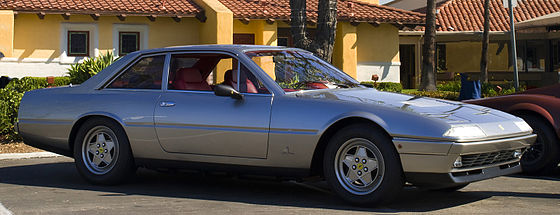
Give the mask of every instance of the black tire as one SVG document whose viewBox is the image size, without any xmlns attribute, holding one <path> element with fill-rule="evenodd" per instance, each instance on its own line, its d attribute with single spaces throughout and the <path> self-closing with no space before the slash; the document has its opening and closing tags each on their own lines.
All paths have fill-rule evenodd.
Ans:
<svg viewBox="0 0 560 215">
<path fill-rule="evenodd" d="M 79 128 L 74 144 L 74 155 L 76 167 L 81 176 L 89 182 L 94 184 L 111 185 L 122 183 L 135 173 L 136 168 L 127 136 L 123 128 L 117 123 L 112 120 L 105 118 L 96 117 L 88 120 Z M 104 165 L 94 165 L 92 160 L 94 155 L 88 150 L 84 148 L 90 145 L 95 148 L 97 154 L 97 147 L 103 155 L 103 151 L 112 154 L 110 163 L 102 167 L 98 167 Z M 89 140 L 85 141 L 86 138 L 91 139 L 96 132 L 103 133 L 104 138 L 115 138 L 112 142 L 114 146 L 110 151 L 104 150 L 105 145 L 101 146 L 92 146 L 98 143 L 93 143 Z"/>
<path fill-rule="evenodd" d="M 543 174 L 548 174 L 556 168 L 560 160 L 560 145 L 554 129 L 543 119 L 537 116 L 531 115 L 520 115 L 533 129 L 535 134 L 537 134 L 537 139 L 535 143 L 523 156 L 521 162 L 523 172 L 530 175 Z"/>
<path fill-rule="evenodd" d="M 391 140 L 380 131 L 368 124 L 356 124 L 345 127 L 340 130 L 330 139 L 325 151 L 323 163 L 323 168 L 325 177 L 332 190 L 339 196 L 346 201 L 352 204 L 372 206 L 389 203 L 397 197 L 401 191 L 404 184 L 402 168 L 398 155 Z M 367 168 L 365 168 L 365 163 L 358 168 L 365 173 L 357 174 L 353 163 L 351 167 L 345 163 L 349 157 L 356 156 L 360 161 L 359 155 L 350 155 L 352 149 L 343 154 L 346 160 L 341 161 L 339 156 L 348 146 L 356 147 L 356 154 L 360 150 L 359 146 L 347 145 L 352 144 L 354 140 L 363 141 L 358 143 L 371 148 L 364 149 L 370 157 L 374 157 L 374 149 L 382 156 L 375 156 L 376 160 L 376 169 L 369 172 L 370 176 L 370 187 L 364 186 L 364 191 L 355 189 L 354 185 L 359 183 L 358 179 L 350 182 L 349 174 L 342 175 L 346 168 L 348 174 L 353 167 L 356 175 L 366 176 Z M 359 178 L 361 185 L 367 185 L 363 179 Z M 373 178 L 374 171 L 376 175 L 374 180 Z M 378 177 L 380 172 L 383 177 Z"/>
</svg>

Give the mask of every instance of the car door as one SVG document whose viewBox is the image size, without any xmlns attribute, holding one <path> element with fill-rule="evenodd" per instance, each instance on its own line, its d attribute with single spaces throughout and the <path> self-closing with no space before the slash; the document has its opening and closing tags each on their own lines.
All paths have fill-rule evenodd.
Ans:
<svg viewBox="0 0 560 215">
<path fill-rule="evenodd" d="M 232 56 L 225 54 L 186 53 L 171 55 L 170 67 L 166 82 L 167 86 L 156 106 L 154 115 L 155 127 L 160 144 L 165 151 L 173 153 L 254 158 L 266 158 L 268 146 L 268 137 L 272 96 L 266 89 L 261 89 L 258 93 L 253 86 L 248 92 L 247 85 L 241 86 L 238 77 L 243 73 L 255 78 L 247 69 L 238 70 L 240 67 L 245 68 Z M 242 93 L 244 98 L 239 100 L 229 97 L 222 97 L 214 95 L 212 78 L 219 79 L 215 74 L 227 76 L 224 83 L 232 84 L 230 78 L 232 74 L 237 83 L 233 86 Z"/>
<path fill-rule="evenodd" d="M 157 55 L 149 55 L 140 57 L 125 68 L 117 75 L 102 89 L 95 92 L 88 100 L 89 109 L 112 115 L 121 120 L 131 143 L 134 149 L 141 149 L 140 145 L 150 145 L 157 144 L 157 140 L 153 122 L 153 114 L 154 108 L 162 91 L 162 80 L 166 55 L 159 54 Z M 141 150 L 136 152 L 139 154 Z"/>
</svg>

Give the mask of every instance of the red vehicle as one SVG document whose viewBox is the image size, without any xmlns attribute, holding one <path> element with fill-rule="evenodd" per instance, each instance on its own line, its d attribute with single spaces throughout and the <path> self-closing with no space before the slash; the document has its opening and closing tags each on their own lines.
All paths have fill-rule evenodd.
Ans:
<svg viewBox="0 0 560 215">
<path fill-rule="evenodd" d="M 525 154 L 522 159 L 522 166 L 525 173 L 531 174 L 546 173 L 555 169 L 560 161 L 560 84 L 528 90 L 516 94 L 480 99 L 463 101 L 463 102 L 485 106 L 510 113 L 522 118 L 530 125 L 538 136 L 537 140 L 534 144 Z"/>
</svg>

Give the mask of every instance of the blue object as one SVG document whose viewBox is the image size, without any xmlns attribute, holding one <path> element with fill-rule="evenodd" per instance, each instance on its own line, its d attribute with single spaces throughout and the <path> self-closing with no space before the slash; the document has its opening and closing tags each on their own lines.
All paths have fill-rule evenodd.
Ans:
<svg viewBox="0 0 560 215">
<path fill-rule="evenodd" d="M 477 99 L 481 98 L 481 84 L 480 80 L 472 81 L 468 80 L 468 75 L 464 73 L 461 73 L 461 88 L 459 98 L 459 100 Z"/>
</svg>

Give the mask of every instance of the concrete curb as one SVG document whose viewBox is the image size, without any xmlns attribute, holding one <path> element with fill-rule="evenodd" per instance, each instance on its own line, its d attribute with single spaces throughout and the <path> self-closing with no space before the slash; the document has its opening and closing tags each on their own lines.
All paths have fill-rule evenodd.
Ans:
<svg viewBox="0 0 560 215">
<path fill-rule="evenodd" d="M 58 154 L 49 152 L 34 152 L 32 153 L 12 153 L 0 154 L 0 160 L 13 160 L 22 159 L 41 158 L 56 157 L 63 156 Z"/>
<path fill-rule="evenodd" d="M 12 212 L 2 205 L 2 203 L 0 203 L 0 215 L 12 215 Z"/>
</svg>

